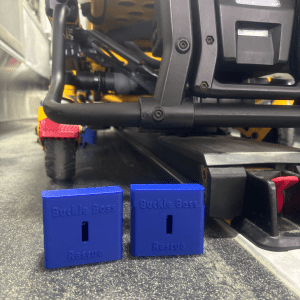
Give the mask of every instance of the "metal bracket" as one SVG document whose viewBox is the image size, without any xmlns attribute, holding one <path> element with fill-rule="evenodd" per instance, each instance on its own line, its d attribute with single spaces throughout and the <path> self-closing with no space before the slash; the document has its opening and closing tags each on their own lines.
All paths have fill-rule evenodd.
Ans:
<svg viewBox="0 0 300 300">
<path fill-rule="evenodd" d="M 300 248 L 300 232 L 292 237 L 289 232 L 285 231 L 280 233 L 279 228 L 279 221 L 281 221 L 282 217 L 289 218 L 289 204 L 290 200 L 287 198 L 283 208 L 283 215 L 277 215 L 277 207 L 276 188 L 275 184 L 271 179 L 281 176 L 295 176 L 300 178 L 300 175 L 294 173 L 289 171 L 253 171 L 247 173 L 247 181 L 244 201 L 243 216 L 235 219 L 231 222 L 232 227 L 238 231 L 258 246 L 264 249 L 275 251 L 285 251 Z M 299 191 L 299 183 L 290 188 L 296 187 Z M 284 209 L 286 205 L 288 209 Z"/>
<path fill-rule="evenodd" d="M 167 1 L 156 1 L 155 4 L 159 6 L 158 11 L 162 29 L 163 43 L 163 55 L 158 78 L 154 95 L 154 98 L 159 102 L 161 107 L 168 106 L 177 106 L 181 105 L 185 95 L 187 79 L 192 56 L 193 43 L 192 30 L 192 22 L 190 0 L 169 0 Z"/>
<path fill-rule="evenodd" d="M 198 34 L 197 45 L 195 40 L 195 46 L 198 50 L 200 57 L 197 74 L 195 81 L 194 86 L 196 93 L 208 94 L 212 86 L 217 59 L 218 53 L 218 45 L 217 26 L 216 22 L 215 1 L 200 0 L 195 2 L 195 6 L 193 10 L 194 14 L 200 14 L 192 19 L 199 20 L 200 24 L 197 24 L 199 32 Z"/>
</svg>

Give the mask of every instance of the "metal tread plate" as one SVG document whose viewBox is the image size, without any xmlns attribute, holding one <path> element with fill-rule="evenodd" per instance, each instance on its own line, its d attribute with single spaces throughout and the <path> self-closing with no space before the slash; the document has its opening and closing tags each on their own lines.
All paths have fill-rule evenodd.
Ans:
<svg viewBox="0 0 300 300">
<path fill-rule="evenodd" d="M 212 166 L 256 164 L 275 163 L 300 163 L 300 151 L 291 147 L 275 144 L 263 142 L 259 142 L 247 139 L 228 136 L 213 136 L 191 137 L 161 136 L 158 141 L 168 144 L 171 148 L 176 149 L 182 153 L 186 154 L 207 166 Z"/>
<path fill-rule="evenodd" d="M 263 142 L 259 142 L 242 138 L 238 138 L 230 136 L 222 136 L 218 135 L 210 136 L 199 136 L 183 137 L 152 134 L 147 133 L 136 136 L 139 133 L 133 129 L 128 129 L 124 131 L 134 138 L 138 138 L 140 142 L 157 149 L 163 154 L 164 151 L 171 151 L 179 153 L 196 161 L 205 166 L 253 165 L 264 164 L 296 164 L 300 163 L 300 150 L 287 146 Z"/>
</svg>

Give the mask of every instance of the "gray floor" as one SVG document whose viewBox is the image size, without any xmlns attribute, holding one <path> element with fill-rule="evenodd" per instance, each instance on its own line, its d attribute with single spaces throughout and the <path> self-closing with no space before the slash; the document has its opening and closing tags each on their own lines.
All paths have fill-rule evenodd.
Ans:
<svg viewBox="0 0 300 300">
<path fill-rule="evenodd" d="M 245 250 L 213 220 L 207 219 L 205 226 L 204 254 L 199 256 L 135 258 L 130 254 L 130 206 L 129 187 L 130 183 L 162 183 L 173 182 L 167 175 L 152 165 L 122 141 L 114 131 L 98 131 L 98 145 L 80 149 L 77 153 L 77 172 L 74 180 L 62 183 L 52 181 L 46 176 L 44 166 L 44 154 L 34 135 L 35 120 L 14 122 L 0 123 L 0 254 L 0 299 L 86 299 L 90 298 L 115 299 L 299 299 L 285 285 Z M 105 186 L 118 185 L 124 190 L 124 214 L 123 259 L 118 261 L 50 270 L 46 270 L 44 265 L 42 205 L 41 191 L 49 189 L 76 188 Z"/>
</svg>

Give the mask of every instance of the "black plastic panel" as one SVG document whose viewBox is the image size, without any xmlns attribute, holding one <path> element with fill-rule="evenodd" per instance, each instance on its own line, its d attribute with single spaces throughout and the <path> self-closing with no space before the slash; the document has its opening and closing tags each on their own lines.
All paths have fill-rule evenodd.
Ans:
<svg viewBox="0 0 300 300">
<path fill-rule="evenodd" d="M 216 0 L 216 6 L 218 14 L 217 18 L 219 29 L 219 34 L 222 45 L 222 52 L 224 61 L 233 61 L 242 64 L 249 64 L 272 65 L 279 63 L 287 63 L 289 56 L 293 29 L 295 5 L 293 0 L 289 0 L 281 1 L 281 7 L 274 7 L 237 4 L 235 0 Z M 265 36 L 258 36 L 266 34 Z"/>
</svg>

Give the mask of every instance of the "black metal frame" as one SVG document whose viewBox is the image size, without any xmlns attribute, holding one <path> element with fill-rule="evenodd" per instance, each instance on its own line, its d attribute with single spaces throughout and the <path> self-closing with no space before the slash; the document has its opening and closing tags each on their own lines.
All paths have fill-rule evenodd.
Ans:
<svg viewBox="0 0 300 300">
<path fill-rule="evenodd" d="M 140 107 L 139 103 L 121 103 L 116 105 L 113 103 L 106 103 L 94 105 L 87 105 L 83 104 L 73 105 L 60 104 L 64 87 L 65 67 L 65 42 L 66 20 L 70 11 L 70 10 L 66 4 L 57 4 L 54 11 L 53 24 L 53 57 L 51 82 L 49 90 L 43 104 L 44 110 L 47 116 L 53 121 L 59 123 L 69 124 L 98 125 L 103 124 L 115 126 L 139 126 L 140 122 Z"/>
<path fill-rule="evenodd" d="M 59 123 L 92 125 L 97 126 L 124 126 L 140 127 L 144 129 L 184 129 L 196 126 L 221 126 L 288 127 L 300 127 L 300 107 L 282 106 L 226 105 L 193 104 L 191 92 L 203 97 L 241 98 L 290 99 L 300 98 L 300 83 L 293 86 L 275 86 L 236 84 L 222 84 L 214 79 L 215 66 L 218 53 L 218 43 L 216 19 L 214 1 L 199 0 L 190 2 L 189 0 L 169 0 L 157 2 L 161 16 L 164 52 L 153 98 L 140 98 L 140 103 L 106 103 L 94 105 L 60 105 L 64 85 L 65 61 L 65 40 L 66 20 L 71 11 L 66 4 L 56 4 L 53 20 L 53 65 L 50 89 L 44 102 L 44 109 L 47 116 L 52 120 Z M 198 67 L 196 75 L 194 64 Z M 100 34 L 91 33 L 94 37 Z"/>
<path fill-rule="evenodd" d="M 158 11 L 161 24 L 163 39 L 163 55 L 158 78 L 154 95 L 154 99 L 158 102 L 160 106 L 178 106 L 182 104 L 187 88 L 186 84 L 188 79 L 188 75 L 192 58 L 193 41 L 192 32 L 192 21 L 190 1 L 173 0 L 171 1 L 156 1 L 155 5 L 158 5 L 157 11 Z M 181 51 L 175 46 L 183 40 L 187 45 L 186 50 Z"/>
</svg>

